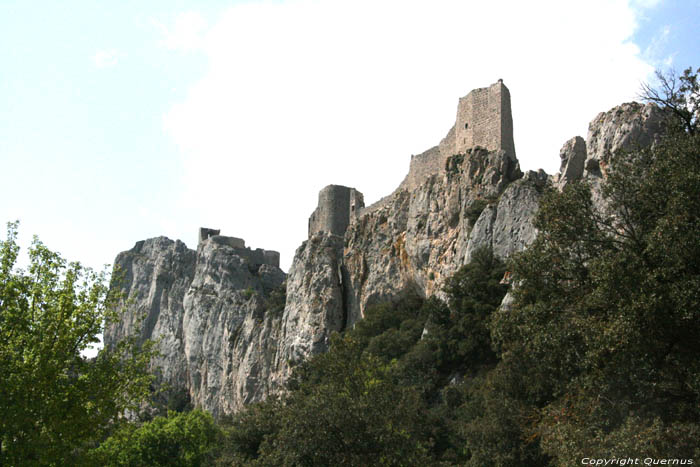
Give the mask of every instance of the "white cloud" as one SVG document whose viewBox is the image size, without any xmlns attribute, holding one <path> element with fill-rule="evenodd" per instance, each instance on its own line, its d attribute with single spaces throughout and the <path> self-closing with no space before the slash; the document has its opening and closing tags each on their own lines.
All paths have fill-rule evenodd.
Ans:
<svg viewBox="0 0 700 467">
<path fill-rule="evenodd" d="M 649 9 L 653 8 L 660 4 L 663 0 L 633 0 L 632 5 L 638 8 Z"/>
<path fill-rule="evenodd" d="M 101 50 L 97 51 L 93 57 L 94 62 L 97 68 L 107 68 L 114 67 L 118 62 L 119 58 L 123 57 L 124 54 L 114 49 L 108 50 Z"/>
<path fill-rule="evenodd" d="M 673 62 L 675 54 L 663 55 L 669 40 L 671 33 L 671 28 L 668 24 L 662 27 L 661 27 L 652 38 L 649 44 L 644 51 L 644 56 L 649 62 L 653 63 L 657 67 L 661 66 L 667 68 L 671 66 Z"/>
<path fill-rule="evenodd" d="M 289 265 L 293 249 L 305 238 L 306 219 L 315 206 L 317 191 L 331 182 L 357 187 L 370 203 L 394 190 L 407 171 L 410 157 L 438 143 L 454 122 L 457 100 L 474 88 L 487 86 L 502 77 L 512 94 L 516 149 L 523 169 L 543 167 L 551 173 L 559 167 L 558 151 L 565 140 L 587 131 L 587 124 L 599 112 L 633 98 L 653 68 L 643 60 L 637 46 L 629 42 L 639 14 L 625 1 L 546 2 L 382 1 L 303 1 L 246 3 L 230 8 L 207 30 L 200 16 L 193 12 L 177 27 L 166 30 L 164 42 L 185 50 L 199 49 L 209 58 L 208 72 L 190 89 L 186 99 L 174 105 L 164 119 L 164 126 L 182 151 L 186 172 L 186 195 L 182 205 L 197 223 L 223 229 L 221 233 L 244 237 L 254 246 L 281 250 L 285 267 Z"/>
<path fill-rule="evenodd" d="M 153 21 L 154 26 L 161 32 L 162 36 L 161 44 L 167 48 L 172 50 L 191 51 L 200 49 L 202 45 L 202 35 L 207 27 L 207 23 L 203 16 L 199 13 L 190 11 L 177 15 L 172 25 L 167 26 L 158 21 Z"/>
</svg>

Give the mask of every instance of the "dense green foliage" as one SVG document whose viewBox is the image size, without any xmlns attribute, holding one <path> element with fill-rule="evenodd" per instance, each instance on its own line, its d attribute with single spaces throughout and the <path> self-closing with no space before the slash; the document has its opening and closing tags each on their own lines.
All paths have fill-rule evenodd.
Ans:
<svg viewBox="0 0 700 467">
<path fill-rule="evenodd" d="M 131 424 L 124 425 L 91 454 L 91 461 L 93 465 L 110 466 L 153 466 L 195 467 L 212 465 L 217 452 L 220 431 L 210 414 L 197 410 L 184 413 L 169 412 L 167 417 L 159 416 L 138 426 Z"/>
<path fill-rule="evenodd" d="M 82 462 L 84 450 L 100 440 L 111 421 L 125 410 L 134 407 L 147 393 L 151 377 L 145 372 L 149 356 L 148 348 L 135 353 L 127 340 L 115 349 L 102 351 L 95 359 L 89 360 L 80 354 L 97 340 L 105 319 L 115 317 L 104 274 L 97 274 L 74 263 L 67 264 L 58 254 L 51 251 L 36 239 L 29 250 L 29 265 L 26 271 L 16 268 L 19 248 L 16 242 L 17 224 L 9 224 L 7 240 L 0 242 L 0 376 L 0 465 L 77 465 Z"/>
<path fill-rule="evenodd" d="M 584 184 L 570 185 L 562 193 L 550 192 L 542 202 L 536 223 L 541 234 L 528 250 L 514 258 L 514 275 L 517 282 L 515 306 L 496 313 L 491 332 L 502 359 L 501 370 L 517 382 L 517 390 L 504 389 L 503 394 L 523 404 L 521 415 L 534 421 L 526 430 L 560 466 L 582 457 L 640 456 L 690 458 L 700 456 L 697 440 L 700 433 L 700 226 L 700 144 L 694 118 L 672 109 L 665 136 L 652 147 L 613 155 L 603 184 L 604 208 L 599 209 L 593 204 L 589 187 Z M 697 86 L 687 71 L 680 80 L 682 92 L 698 94 Z M 682 98 L 670 91 L 672 105 L 693 101 L 693 95 Z"/>
</svg>

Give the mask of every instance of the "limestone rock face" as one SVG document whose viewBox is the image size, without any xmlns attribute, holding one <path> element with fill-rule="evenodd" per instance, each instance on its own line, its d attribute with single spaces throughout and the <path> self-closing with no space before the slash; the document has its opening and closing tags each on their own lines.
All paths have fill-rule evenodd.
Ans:
<svg viewBox="0 0 700 467">
<path fill-rule="evenodd" d="M 348 228 L 343 258 L 348 325 L 361 318 L 367 305 L 392 298 L 410 291 L 425 296 L 442 295 L 441 289 L 445 279 L 469 261 L 471 255 L 479 246 L 491 246 L 498 255 L 505 256 L 522 248 L 535 237 L 531 218 L 535 211 L 539 194 L 546 181 L 546 174 L 530 176 L 523 180 L 519 165 L 513 154 L 502 150 L 490 151 L 478 147 L 448 158 L 444 170 L 430 177 L 412 190 L 399 189 L 391 196 L 361 212 L 357 220 Z"/>
<path fill-rule="evenodd" d="M 333 331 L 342 331 L 346 325 L 346 319 L 342 283 L 341 265 L 343 246 L 343 238 L 326 232 L 316 232 L 297 249 L 287 282 L 287 299 L 280 327 L 275 364 L 275 382 L 281 385 L 289 375 L 293 366 L 302 362 L 311 355 L 324 352 L 328 349 L 330 336 Z"/>
<path fill-rule="evenodd" d="M 662 132 L 665 116 L 663 111 L 653 104 L 642 104 L 633 102 L 617 106 L 606 112 L 601 112 L 589 125 L 587 137 L 585 141 L 578 135 L 565 143 L 560 152 L 561 163 L 560 172 L 551 178 L 555 187 L 562 190 L 567 183 L 584 178 L 591 188 L 593 202 L 598 210 L 605 210 L 605 204 L 602 197 L 601 185 L 606 176 L 611 159 L 611 155 L 620 150 L 634 150 L 652 145 Z"/>
<path fill-rule="evenodd" d="M 523 178 L 512 183 L 503 191 L 496 204 L 490 207 L 489 211 L 484 210 L 477 221 L 469 239 L 465 264 L 471 261 L 472 255 L 478 248 L 485 246 L 491 247 L 497 257 L 504 259 L 516 252 L 521 251 L 535 239 L 537 233 L 533 224 L 535 215 L 539 206 L 539 200 L 547 181 L 547 175 L 541 170 L 537 172 L 528 171 Z"/>
<path fill-rule="evenodd" d="M 119 322 L 110 324 L 104 334 L 105 345 L 110 346 L 127 336 L 138 336 L 140 340 L 155 339 L 161 355 L 150 363 L 160 383 L 168 387 L 167 395 L 188 397 L 194 405 L 210 411 L 216 416 L 235 411 L 244 404 L 264 398 L 267 394 L 276 350 L 277 333 L 282 313 L 282 304 L 275 310 L 268 300 L 273 291 L 282 287 L 286 275 L 276 266 L 251 262 L 242 250 L 223 243 L 211 241 L 201 242 L 197 251 L 190 250 L 182 242 L 160 237 L 136 243 L 133 249 L 119 254 L 115 262 L 116 271 L 122 270 L 123 279 L 111 286 L 121 288 L 129 301 L 127 311 Z"/>
<path fill-rule="evenodd" d="M 582 177 L 587 156 L 586 149 L 586 143 L 580 136 L 576 136 L 565 143 L 560 152 L 560 157 L 561 161 L 559 182 L 562 187 L 568 182 L 578 180 Z"/>
<path fill-rule="evenodd" d="M 268 305 L 268 298 L 273 291 L 281 286 L 285 279 L 285 274 L 275 266 L 250 263 L 247 259 L 236 254 L 236 249 L 213 242 L 206 242 L 198 246 L 195 276 L 183 302 L 184 355 L 188 369 L 188 387 L 193 403 L 211 412 L 215 416 L 234 412 L 244 404 L 263 399 L 268 393 L 281 310 L 272 310 Z"/>
<path fill-rule="evenodd" d="M 620 105 L 606 112 L 602 112 L 590 123 L 586 140 L 586 148 L 587 156 L 585 164 L 585 175 L 596 176 L 603 175 L 613 153 L 621 149 L 633 150 L 633 149 L 650 145 L 661 132 L 664 118 L 664 113 L 656 106 L 652 104 L 645 105 L 633 102 Z"/>
<path fill-rule="evenodd" d="M 115 260 L 111 288 L 120 288 L 128 302 L 128 309 L 120 321 L 107 324 L 104 333 L 104 340 L 106 347 L 112 345 L 128 336 L 136 337 L 139 343 L 156 337 L 160 339 L 161 354 L 152 361 L 152 367 L 159 379 L 171 384 L 171 393 L 184 391 L 188 368 L 184 360 L 183 319 L 184 312 L 183 299 L 189 288 L 195 273 L 196 254 L 180 241 L 172 241 L 164 236 L 138 242 L 131 250 L 120 253 Z"/>
</svg>

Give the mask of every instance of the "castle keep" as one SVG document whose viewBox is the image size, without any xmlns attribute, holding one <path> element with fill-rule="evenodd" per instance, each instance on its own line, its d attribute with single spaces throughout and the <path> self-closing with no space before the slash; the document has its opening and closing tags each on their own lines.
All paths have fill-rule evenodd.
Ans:
<svg viewBox="0 0 700 467">
<path fill-rule="evenodd" d="M 430 176 L 444 172 L 447 159 L 456 154 L 466 154 L 467 150 L 477 146 L 493 151 L 503 150 L 509 158 L 515 160 L 515 152 L 510 94 L 502 79 L 488 87 L 475 89 L 459 100 L 455 124 L 440 144 L 420 154 L 411 157 L 409 172 L 397 190 L 414 190 Z M 323 231 L 342 236 L 353 218 L 357 217 L 364 207 L 363 194 L 353 188 L 336 185 L 329 185 L 320 191 L 318 206 L 309 219 L 308 229 L 309 237 L 317 232 Z M 376 208 L 380 201 L 363 212 Z"/>
</svg>

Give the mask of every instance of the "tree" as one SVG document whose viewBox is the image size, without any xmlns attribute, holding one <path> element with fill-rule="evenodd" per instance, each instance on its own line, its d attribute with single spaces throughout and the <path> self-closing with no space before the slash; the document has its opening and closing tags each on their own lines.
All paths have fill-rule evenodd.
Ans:
<svg viewBox="0 0 700 467">
<path fill-rule="evenodd" d="M 256 465 L 424 465 L 428 464 L 427 447 L 418 434 L 421 430 L 420 401 L 417 393 L 409 388 L 403 388 L 393 384 L 387 367 L 374 356 L 362 352 L 362 344 L 351 337 L 336 334 L 332 337 L 331 350 L 308 361 L 296 374 L 289 393 L 279 411 L 279 428 L 277 432 L 266 437 L 261 446 L 261 454 Z"/>
<path fill-rule="evenodd" d="M 169 412 L 167 417 L 159 416 L 137 427 L 132 424 L 125 425 L 104 442 L 94 451 L 92 460 L 94 465 L 113 466 L 152 466 L 195 467 L 212 465 L 218 449 L 221 434 L 211 415 L 200 410 L 183 413 Z"/>
<path fill-rule="evenodd" d="M 82 453 L 101 439 L 110 424 L 127 409 L 134 409 L 147 393 L 151 378 L 146 372 L 150 351 L 149 345 L 137 351 L 130 341 L 125 341 L 111 351 L 102 350 L 95 359 L 87 359 L 81 353 L 97 341 L 106 320 L 116 318 L 116 298 L 109 293 L 105 273 L 98 274 L 76 263 L 69 263 L 47 248 L 35 237 L 29 251 L 29 265 L 26 271 L 16 267 L 19 250 L 17 243 L 17 222 L 8 225 L 7 240 L 0 242 L 0 373 L 2 380 L 0 387 L 0 465 L 78 465 L 83 461 Z"/>
<path fill-rule="evenodd" d="M 458 270 L 454 275 L 447 280 L 444 289 L 448 297 L 449 306 L 451 310 L 447 332 L 445 361 L 455 369 L 462 371 L 472 371 L 479 367 L 495 364 L 496 358 L 491 345 L 490 331 L 487 326 L 493 312 L 497 310 L 507 290 L 507 286 L 499 283 L 505 272 L 505 264 L 494 255 L 492 249 L 483 247 L 474 252 L 472 261 Z"/>
<path fill-rule="evenodd" d="M 661 107 L 669 110 L 676 119 L 670 123 L 680 124 L 683 130 L 692 134 L 696 132 L 700 113 L 700 84 L 698 80 L 699 68 L 694 74 L 691 66 L 677 78 L 674 71 L 664 72 L 656 71 L 657 87 L 647 83 L 642 85 L 640 98 L 645 101 L 654 103 Z"/>
<path fill-rule="evenodd" d="M 514 390 L 509 394 L 532 407 L 534 416 L 530 432 L 558 465 L 566 465 L 583 456 L 698 456 L 697 437 L 700 432 L 700 301 L 700 136 L 697 131 L 697 76 L 688 70 L 676 81 L 667 78 L 660 91 L 651 92 L 648 99 L 668 109 L 673 117 L 660 141 L 650 147 L 614 154 L 601 189 L 605 206 L 595 206 L 586 182 L 568 185 L 561 194 L 551 190 L 543 200 L 535 223 L 540 233 L 531 247 L 514 259 L 515 302 L 510 309 L 499 310 L 491 328 L 506 374 L 519 376 L 524 391 Z"/>
</svg>

